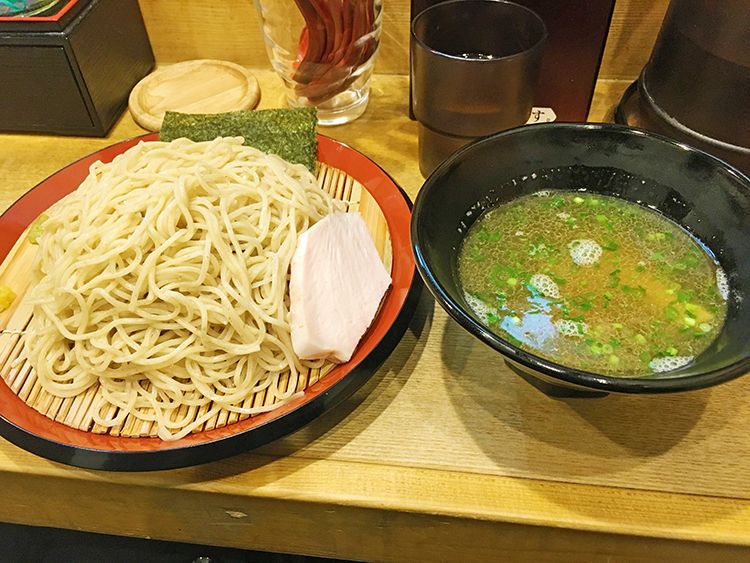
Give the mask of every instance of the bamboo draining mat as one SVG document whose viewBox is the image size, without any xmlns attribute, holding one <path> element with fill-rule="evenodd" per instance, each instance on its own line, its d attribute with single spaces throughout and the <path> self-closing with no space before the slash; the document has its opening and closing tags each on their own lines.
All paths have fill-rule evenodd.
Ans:
<svg viewBox="0 0 750 563">
<path fill-rule="evenodd" d="M 29 243 L 24 233 L 0 266 L 0 285 L 10 286 L 17 296 L 12 306 L 0 316 L 0 375 L 8 386 L 28 405 L 49 418 L 80 430 L 116 436 L 137 437 L 156 436 L 156 424 L 128 415 L 120 426 L 109 428 L 94 424 L 94 415 L 99 409 L 103 400 L 100 388 L 94 385 L 81 395 L 65 399 L 51 395 L 42 388 L 31 365 L 23 358 L 24 332 L 32 316 L 32 308 L 26 303 L 25 296 L 29 287 L 37 247 Z M 320 186 L 333 197 L 345 202 L 347 211 L 357 211 L 363 216 L 386 268 L 390 271 L 392 266 L 392 248 L 386 219 L 376 201 L 362 185 L 344 172 L 321 163 L 317 175 Z M 214 429 L 245 419 L 249 416 L 222 410 L 194 432 Z M 303 391 L 331 371 L 335 364 L 327 364 L 321 368 L 300 373 L 296 391 Z M 242 406 L 270 406 L 274 400 L 263 391 L 247 398 Z M 191 420 L 197 419 L 209 409 L 207 405 L 200 408 L 192 407 Z M 172 418 L 186 416 L 188 407 L 183 406 Z M 288 388 L 288 379 L 282 375 L 281 386 Z M 116 407 L 110 405 L 108 415 L 116 415 Z"/>
</svg>

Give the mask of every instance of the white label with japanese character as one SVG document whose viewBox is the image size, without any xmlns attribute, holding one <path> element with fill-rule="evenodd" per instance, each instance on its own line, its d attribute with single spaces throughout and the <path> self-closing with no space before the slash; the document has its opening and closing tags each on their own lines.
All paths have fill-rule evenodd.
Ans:
<svg viewBox="0 0 750 563">
<path fill-rule="evenodd" d="M 552 108 L 546 107 L 533 107 L 527 124 L 543 123 L 548 122 L 552 122 L 556 120 L 556 115 Z"/>
</svg>

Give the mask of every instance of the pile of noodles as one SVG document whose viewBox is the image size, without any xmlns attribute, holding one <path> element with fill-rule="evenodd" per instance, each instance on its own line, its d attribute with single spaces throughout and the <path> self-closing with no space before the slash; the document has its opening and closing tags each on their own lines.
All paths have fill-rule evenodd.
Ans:
<svg viewBox="0 0 750 563">
<path fill-rule="evenodd" d="M 160 439 L 178 439 L 197 429 L 222 409 L 241 414 L 253 414 L 274 408 L 295 394 L 300 369 L 319 365 L 298 360 L 292 350 L 289 321 L 288 270 L 299 235 L 334 209 L 334 203 L 306 168 L 242 145 L 242 138 L 221 138 L 200 144 L 187 140 L 139 143 L 109 164 L 95 163 L 81 187 L 51 208 L 39 239 L 38 280 L 32 292 L 33 317 L 27 332 L 26 353 L 44 389 L 58 397 L 78 396 L 98 382 L 103 397 L 94 422 L 110 427 L 119 426 L 130 413 L 145 422 L 155 422 Z M 275 406 L 253 407 L 251 397 L 263 389 L 275 399 Z"/>
</svg>

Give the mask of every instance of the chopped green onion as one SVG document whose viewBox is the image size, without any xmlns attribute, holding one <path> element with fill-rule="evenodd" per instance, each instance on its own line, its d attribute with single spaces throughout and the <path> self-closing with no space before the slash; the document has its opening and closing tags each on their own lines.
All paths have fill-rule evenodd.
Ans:
<svg viewBox="0 0 750 563">
<path fill-rule="evenodd" d="M 690 314 L 692 315 L 690 316 L 695 316 L 699 309 L 698 306 L 692 303 L 686 303 L 684 306 L 686 312 Z"/>
<path fill-rule="evenodd" d="M 678 292 L 677 290 L 677 298 L 678 302 L 683 303 L 689 301 L 692 297 L 694 292 L 690 291 L 683 290 L 679 290 Z"/>
<path fill-rule="evenodd" d="M 519 339 L 508 333 L 506 333 L 506 337 L 508 341 L 509 342 L 513 345 L 520 348 L 523 344 Z"/>
<path fill-rule="evenodd" d="M 477 234 L 478 239 L 485 242 L 496 242 L 500 240 L 500 233 L 489 233 L 483 230 Z"/>
<path fill-rule="evenodd" d="M 646 294 L 646 289 L 640 285 L 636 287 L 626 286 L 628 285 L 622 285 L 621 290 L 628 295 L 632 295 L 637 298 L 643 298 Z"/>
<path fill-rule="evenodd" d="M 32 244 L 38 244 L 38 238 L 43 234 L 44 230 L 43 224 L 48 218 L 47 214 L 43 213 L 37 217 L 31 225 L 29 229 L 27 237 L 28 241 Z"/>
</svg>

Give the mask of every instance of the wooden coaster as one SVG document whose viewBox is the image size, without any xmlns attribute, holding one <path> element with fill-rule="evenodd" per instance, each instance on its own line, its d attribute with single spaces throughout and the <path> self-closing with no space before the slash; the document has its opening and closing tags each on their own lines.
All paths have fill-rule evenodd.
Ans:
<svg viewBox="0 0 750 563">
<path fill-rule="evenodd" d="M 132 90 L 129 99 L 129 109 L 135 121 L 142 127 L 151 131 L 159 130 L 166 111 L 176 111 L 186 113 L 220 113 L 230 111 L 253 109 L 260 101 L 260 90 L 256 77 L 242 66 L 226 61 L 205 59 L 187 61 L 159 68 L 141 80 Z"/>
</svg>

